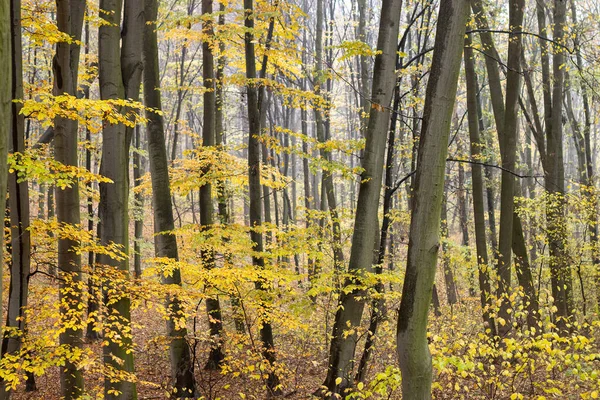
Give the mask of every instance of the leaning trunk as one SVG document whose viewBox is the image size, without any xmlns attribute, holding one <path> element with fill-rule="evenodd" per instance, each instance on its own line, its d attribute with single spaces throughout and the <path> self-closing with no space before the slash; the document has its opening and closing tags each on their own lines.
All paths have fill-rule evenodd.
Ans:
<svg viewBox="0 0 600 400">
<path fill-rule="evenodd" d="M 439 244 L 440 218 L 445 177 L 445 165 L 448 150 L 447 146 L 456 92 L 469 4 L 468 0 L 441 0 L 432 65 L 427 88 L 419 146 L 407 260 L 407 267 L 398 318 L 397 335 L 397 349 L 402 377 L 402 388 L 403 398 L 414 400 L 431 399 L 432 368 L 427 336 L 427 324 L 429 307 L 431 302 Z"/>
</svg>

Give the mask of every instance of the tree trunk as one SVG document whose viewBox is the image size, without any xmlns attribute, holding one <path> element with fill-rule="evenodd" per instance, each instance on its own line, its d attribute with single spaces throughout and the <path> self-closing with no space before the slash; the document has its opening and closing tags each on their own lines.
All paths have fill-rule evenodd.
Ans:
<svg viewBox="0 0 600 400">
<path fill-rule="evenodd" d="M 560 332 L 566 332 L 568 321 L 572 314 L 571 281 L 571 272 L 565 248 L 565 244 L 567 237 L 565 211 L 565 184 L 564 178 L 562 117 L 565 73 L 565 55 L 563 49 L 555 48 L 553 58 L 552 120 L 552 128 L 548 132 L 546 155 L 547 153 L 546 188 L 550 195 L 546 205 L 547 227 L 548 232 L 552 294 L 556 308 L 556 324 Z M 554 0 L 554 30 L 553 39 L 560 43 L 564 42 L 566 23 L 566 1 Z"/>
<path fill-rule="evenodd" d="M 141 77 L 141 56 L 144 22 L 143 14 L 144 8 L 142 3 L 136 0 L 125 0 L 124 13 L 122 0 L 100 0 L 100 15 L 107 23 L 99 27 L 99 74 L 100 94 L 102 99 L 127 99 L 138 100 Z M 102 156 L 100 170 L 100 174 L 111 179 L 113 183 L 100 183 L 100 199 L 99 210 L 102 220 L 101 243 L 105 245 L 112 243 L 120 245 L 125 254 L 129 254 L 129 212 L 128 208 L 129 188 L 129 151 L 133 129 L 122 124 L 105 122 L 103 129 Z M 122 375 L 116 379 L 106 376 L 104 390 L 105 399 L 129 400 L 138 398 L 134 378 L 134 362 L 132 348 L 130 302 L 127 293 L 122 293 L 122 289 L 110 282 L 109 285 L 118 295 L 112 298 L 105 292 L 106 310 L 105 329 L 118 330 L 121 337 L 116 340 L 110 335 L 103 349 L 105 365 L 111 370 Z M 105 255 L 100 255 L 100 264 L 113 267 L 120 272 L 120 279 L 129 279 L 129 259 L 117 260 Z M 123 12 L 123 31 L 121 33 L 121 17 Z M 128 110 L 122 107 L 120 111 L 125 114 Z"/>
<path fill-rule="evenodd" d="M 12 117 L 12 79 L 13 74 L 12 70 L 11 31 L 11 9 L 9 0 L 0 0 L 0 64 L 4 66 L 4 73 L 0 75 L 0 121 L 10 121 Z M 10 124 L 4 123 L 0 125 L 0 193 L 6 193 L 7 189 L 8 165 L 7 167 L 8 139 L 11 135 Z M 2 285 L 3 269 L 5 268 L 0 268 L 0 303 L 2 303 L 3 283 Z M 5 216 L 6 201 L 0 201 L 0 215 Z M 4 265 L 3 260 L 4 251 L 0 251 L 0 265 Z M 0 310 L 0 321 L 4 321 L 3 320 L 3 306 Z"/>
<path fill-rule="evenodd" d="M 511 33 L 509 39 L 507 69 L 507 83 L 503 135 L 500 139 L 502 162 L 500 222 L 498 257 L 498 281 L 497 296 L 501 301 L 498 313 L 498 332 L 501 337 L 505 336 L 511 329 L 511 305 L 509 300 L 511 280 L 512 251 L 514 220 L 514 213 L 515 177 L 508 171 L 514 171 L 516 164 L 516 148 L 518 133 L 518 102 L 520 91 L 521 75 L 519 71 L 521 67 L 522 35 Z M 522 28 L 524 7 L 524 0 L 512 0 L 509 4 L 509 24 L 511 32 L 520 32 Z"/>
<path fill-rule="evenodd" d="M 376 249 L 373 239 L 376 235 L 379 227 L 377 214 L 381 189 L 386 142 L 390 118 L 390 105 L 396 80 L 395 74 L 397 41 L 402 4 L 401 0 L 383 0 L 377 48 L 381 53 L 376 56 L 373 79 L 371 104 L 361 176 L 348 271 L 351 278 L 346 279 L 344 285 L 361 284 L 363 273 L 371 271 Z M 324 384 L 332 394 L 341 394 L 352 385 L 353 362 L 357 337 L 356 327 L 360 325 L 363 311 L 366 287 L 348 292 L 341 292 L 330 345 L 328 372 Z M 351 334 L 344 335 L 349 328 L 353 330 Z"/>
<path fill-rule="evenodd" d="M 261 169 L 259 136 L 261 132 L 261 104 L 264 97 L 262 87 L 258 88 L 254 81 L 257 77 L 254 38 L 254 9 L 253 0 L 244 0 L 245 18 L 245 53 L 247 86 L 248 118 L 249 125 L 248 142 L 249 210 L 249 219 L 251 231 L 251 238 L 255 254 L 252 258 L 253 266 L 258 270 L 265 269 L 265 259 L 259 254 L 264 250 L 262 234 L 259 229 L 262 223 L 261 196 L 260 169 Z M 271 322 L 267 312 L 261 322 L 260 335 L 263 346 L 263 356 L 268 362 L 272 369 L 268 371 L 267 384 L 268 396 L 279 395 L 281 391 L 278 377 L 273 369 L 275 361 L 274 342 Z M 269 293 L 269 283 L 259 278 L 254 285 L 258 290 Z M 271 36 L 273 23 L 271 19 L 269 29 Z M 266 71 L 266 55 L 262 67 Z"/>
<path fill-rule="evenodd" d="M 134 216 L 134 276 L 136 279 L 140 279 L 142 274 L 141 261 L 141 243 L 143 239 L 143 230 L 144 220 L 143 216 L 144 208 L 144 199 L 142 193 L 138 191 L 134 191 L 134 205 L 135 209 Z M 134 140 L 134 144 L 135 150 L 133 154 L 133 170 L 134 188 L 140 185 L 140 179 L 144 172 L 142 169 L 140 152 L 141 148 L 141 138 L 140 132 L 141 128 L 138 124 L 135 129 Z"/>
<path fill-rule="evenodd" d="M 215 114 L 216 110 L 214 64 L 212 51 L 208 41 L 204 41 L 202 45 L 203 53 L 203 78 L 205 90 L 204 97 L 202 143 L 205 148 L 215 147 L 215 125 L 216 121 Z M 208 361 L 205 369 L 217 370 L 224 359 L 222 348 L 222 332 L 223 328 L 221 310 L 219 300 L 217 296 L 206 298 L 206 306 L 212 343 Z M 200 224 L 203 231 L 211 230 L 213 223 L 212 184 L 206 183 L 200 189 Z M 207 17 L 203 21 L 203 33 L 209 37 L 213 36 L 212 5 L 212 0 L 202 0 L 202 14 Z M 215 256 L 213 248 L 203 249 L 201 257 L 205 268 L 209 270 L 215 268 Z"/>
<path fill-rule="evenodd" d="M 178 261 L 178 251 L 176 237 L 170 233 L 174 228 L 173 210 L 171 200 L 167 153 L 165 142 L 164 125 L 162 115 L 147 110 L 146 115 L 148 121 L 147 134 L 149 161 L 152 189 L 152 200 L 154 213 L 155 253 L 158 257 L 166 257 Z M 182 398 L 194 396 L 196 392 L 192 361 L 188 344 L 186 340 L 187 330 L 184 325 L 175 323 L 175 319 L 180 319 L 182 312 L 182 305 L 180 300 L 175 296 L 168 295 L 165 304 L 171 315 L 166 324 L 168 336 L 170 340 L 169 344 L 171 367 L 171 378 L 173 382 L 175 396 Z M 153 109 L 162 110 L 159 73 L 158 48 L 156 26 L 158 10 L 158 0 L 145 0 L 145 16 L 146 22 L 144 32 L 143 56 L 144 82 L 144 105 Z M 175 267 L 172 274 L 162 277 L 162 283 L 166 285 L 181 285 L 181 271 Z"/>
<path fill-rule="evenodd" d="M 495 320 L 490 316 L 489 310 L 492 306 L 491 295 L 491 286 L 489 274 L 489 261 L 487 252 L 484 203 L 482 167 L 478 164 L 471 163 L 473 208 L 479 284 L 481 305 L 483 312 L 483 318 L 486 332 L 493 338 L 496 334 Z M 480 131 L 477 94 L 478 88 L 472 45 L 472 35 L 468 34 L 465 40 L 464 59 L 467 94 L 468 119 L 471 160 L 479 160 L 484 144 L 480 137 Z"/>
<path fill-rule="evenodd" d="M 11 259 L 9 263 L 10 271 L 10 279 L 7 320 L 6 327 L 15 329 L 14 335 L 7 331 L 2 340 L 1 356 L 18 353 L 22 341 L 26 335 L 26 325 L 25 312 L 28 300 L 28 288 L 30 269 L 30 262 L 29 201 L 29 181 L 18 182 L 17 172 L 13 171 L 8 177 L 9 204 L 10 214 Z M 21 2 L 17 0 L 11 0 L 11 21 L 10 32 L 12 40 L 11 52 L 12 62 L 11 77 L 12 99 L 23 99 L 23 74 L 21 24 Z M 25 147 L 24 116 L 20 114 L 22 104 L 13 102 L 11 117 L 5 121 L 10 121 L 11 133 L 8 137 L 10 152 L 15 153 L 24 153 Z M 0 398 L 6 399 L 10 397 L 10 391 L 2 384 L 0 390 Z"/>
<path fill-rule="evenodd" d="M 324 168 L 322 171 L 322 183 L 326 196 L 332 222 L 332 226 L 334 265 L 335 271 L 341 271 L 344 261 L 344 257 L 341 236 L 341 228 L 338 213 L 332 172 Z M 323 68 L 323 0 L 317 0 L 317 21 L 315 45 L 316 68 L 315 69 L 315 94 L 322 95 L 323 91 L 321 90 L 325 83 Z M 321 111 L 317 106 L 314 111 L 315 113 L 315 124 L 317 140 L 321 143 L 325 143 L 328 139 L 326 125 L 328 122 L 327 110 Z M 320 157 L 327 162 L 331 161 L 331 153 L 322 147 L 318 149 Z M 322 114 L 326 114 L 325 118 Z"/>
<path fill-rule="evenodd" d="M 446 293 L 447 301 L 450 306 L 452 306 L 458 302 L 457 289 L 453 271 L 450 262 L 450 258 L 448 252 L 448 226 L 447 203 L 447 199 L 448 185 L 444 185 L 444 195 L 442 200 L 441 219 L 441 235 L 443 240 L 442 247 L 442 263 Z"/>
<path fill-rule="evenodd" d="M 445 177 L 445 166 L 448 149 L 447 145 L 455 99 L 469 5 L 468 0 L 441 0 L 432 65 L 427 88 L 419 146 L 407 260 L 407 267 L 398 319 L 397 336 L 397 350 L 402 377 L 402 388 L 403 398 L 414 400 L 431 399 L 432 367 L 427 338 L 427 321 L 436 269 L 439 240 L 440 218 Z"/>
<path fill-rule="evenodd" d="M 67 318 L 73 326 L 79 326 L 83 315 L 77 307 L 81 300 L 81 293 L 78 287 L 81 277 L 81 257 L 73 250 L 79 245 L 76 241 L 58 237 L 58 269 L 62 278 L 60 286 L 61 303 L 70 305 L 62 310 L 63 318 Z M 56 55 L 53 62 L 54 78 L 54 93 L 58 95 L 65 94 L 76 96 L 80 46 L 62 42 L 57 44 Z M 55 158 L 64 165 L 78 166 L 78 126 L 76 121 L 56 117 L 54 128 L 54 138 Z M 57 0 L 57 23 L 59 30 L 66 33 L 76 40 L 80 41 L 85 7 L 85 1 L 75 1 Z M 79 188 L 76 181 L 70 188 L 56 190 L 56 210 L 58 223 L 77 227 L 80 223 Z M 61 384 L 63 396 L 67 399 L 79 398 L 83 392 L 83 375 L 74 362 L 67 362 L 65 368 L 61 368 Z M 60 335 L 60 345 L 77 348 L 82 346 L 82 329 L 69 329 Z"/>
</svg>

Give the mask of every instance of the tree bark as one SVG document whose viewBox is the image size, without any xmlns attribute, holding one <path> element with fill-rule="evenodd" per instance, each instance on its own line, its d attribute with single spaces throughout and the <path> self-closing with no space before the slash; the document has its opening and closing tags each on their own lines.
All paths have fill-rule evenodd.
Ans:
<svg viewBox="0 0 600 400">
<path fill-rule="evenodd" d="M 516 164 L 516 148 L 518 133 L 518 101 L 520 93 L 521 75 L 519 71 L 521 67 L 522 35 L 511 33 L 509 39 L 507 69 L 507 78 L 503 135 L 501 139 L 502 167 L 501 188 L 500 223 L 498 258 L 498 281 L 497 296 L 501 301 L 498 313 L 498 332 L 501 337 L 505 336 L 511 328 L 511 305 L 509 299 L 511 280 L 512 252 L 514 217 L 515 177 L 509 171 L 514 171 Z M 509 24 L 511 32 L 518 32 L 522 31 L 524 0 L 512 0 L 509 4 Z"/>
<path fill-rule="evenodd" d="M 565 246 L 567 236 L 565 212 L 565 188 L 563 154 L 563 130 L 562 118 L 565 72 L 564 66 L 566 59 L 563 49 L 555 45 L 553 59 L 552 117 L 552 129 L 548 131 L 546 152 L 547 156 L 546 189 L 550 195 L 546 205 L 547 227 L 548 232 L 552 294 L 556 308 L 556 324 L 560 332 L 566 333 L 568 321 L 572 314 L 571 273 Z M 556 43 L 564 43 L 566 32 L 566 1 L 554 0 L 554 29 L 553 38 Z"/>
<path fill-rule="evenodd" d="M 259 137 L 261 133 L 261 106 L 264 90 L 257 84 L 256 59 L 254 45 L 254 9 L 253 0 L 244 0 L 245 18 L 245 53 L 247 86 L 248 120 L 249 124 L 248 141 L 249 210 L 250 234 L 253 244 L 252 248 L 255 253 L 252 258 L 253 266 L 258 270 L 265 269 L 265 259 L 259 254 L 264 250 L 262 234 L 259 229 L 262 223 L 261 196 L 260 169 L 260 146 Z M 262 317 L 260 335 L 263 347 L 263 356 L 273 369 L 276 360 L 272 327 L 270 318 L 266 315 Z M 267 382 L 267 396 L 279 395 L 281 391 L 278 377 L 272 368 L 268 373 Z M 262 279 L 258 279 L 255 284 L 256 288 L 265 293 L 269 293 L 269 284 Z M 266 67 L 266 60 L 263 60 L 263 71 Z M 272 22 L 269 29 L 272 33 Z"/>
<path fill-rule="evenodd" d="M 10 271 L 10 279 L 7 320 L 6 327 L 15 329 L 6 332 L 2 340 L 2 356 L 17 353 L 26 334 L 26 326 L 25 311 L 28 300 L 28 288 L 30 268 L 30 261 L 29 202 L 29 181 L 18 182 L 17 172 L 13 171 L 8 177 L 11 242 L 10 248 L 11 258 L 9 263 Z M 10 30 L 12 46 L 10 46 L 12 59 L 11 80 L 12 99 L 23 99 L 23 72 L 21 26 L 21 0 L 11 0 L 11 21 Z M 8 138 L 11 153 L 24 153 L 25 145 L 24 116 L 20 114 L 22 104 L 13 102 L 11 106 L 12 112 L 10 118 L 11 133 Z M 2 384 L 0 390 L 0 398 L 6 399 L 10 397 L 10 391 Z"/>
<path fill-rule="evenodd" d="M 203 117 L 202 145 L 207 149 L 215 146 L 216 103 L 215 92 L 214 60 L 209 41 L 205 40 L 202 45 L 203 55 L 204 102 Z M 217 296 L 206 298 L 206 306 L 212 343 L 208 361 L 205 369 L 217 370 L 224 359 L 222 348 L 222 332 L 223 328 L 221 310 L 219 300 Z M 212 186 L 209 182 L 200 187 L 200 219 L 201 229 L 206 231 L 212 229 L 213 221 Z M 202 0 L 202 13 L 205 18 L 203 22 L 203 32 L 208 37 L 213 36 L 212 5 L 212 0 Z M 215 258 L 214 249 L 208 248 L 201 251 L 201 257 L 205 268 L 209 270 L 215 268 Z"/>
<path fill-rule="evenodd" d="M 60 291 L 61 303 L 67 305 L 62 311 L 63 318 L 68 319 L 73 326 L 80 326 L 83 316 L 77 307 L 81 300 L 81 292 L 78 286 L 81 279 L 81 257 L 74 249 L 78 247 L 78 242 L 58 237 L 58 267 L 61 278 Z M 54 79 L 54 93 L 58 95 L 67 94 L 76 96 L 80 45 L 60 41 L 57 45 L 56 55 L 53 61 Z M 58 117 L 54 122 L 54 144 L 56 160 L 68 166 L 78 166 L 78 122 Z M 80 41 L 85 7 L 85 2 L 81 0 L 57 0 L 57 23 L 59 30 L 66 33 L 76 40 Z M 75 181 L 71 188 L 56 189 L 56 211 L 58 223 L 66 225 L 80 226 L 79 186 Z M 67 362 L 65 368 L 61 368 L 61 386 L 63 396 L 67 399 L 79 398 L 83 392 L 83 375 L 73 362 Z M 82 330 L 77 328 L 67 330 L 60 335 L 60 344 L 76 348 L 82 346 Z"/>
<path fill-rule="evenodd" d="M 101 99 L 126 99 L 139 100 L 142 66 L 141 56 L 144 22 L 144 8 L 142 3 L 136 0 L 126 0 L 123 9 L 123 0 L 100 0 L 100 15 L 107 23 L 99 27 L 99 79 Z M 125 254 L 129 254 L 129 212 L 128 208 L 129 188 L 129 151 L 133 129 L 122 124 L 105 122 L 103 129 L 102 156 L 100 170 L 100 174 L 111 179 L 113 183 L 100 183 L 100 198 L 99 211 L 102 219 L 101 242 L 104 246 L 113 243 L 119 245 Z M 116 379 L 106 376 L 104 390 L 106 399 L 128 400 L 137 398 L 136 383 L 131 376 L 134 372 L 134 360 L 132 348 L 130 302 L 129 296 L 116 286 L 111 288 L 120 294 L 115 298 L 111 298 L 105 293 L 106 308 L 108 325 L 105 329 L 119 329 L 120 339 L 109 335 L 103 348 L 105 365 L 116 373 L 123 375 Z M 129 259 L 117 260 L 105 255 L 100 255 L 100 264 L 113 267 L 119 271 L 121 279 L 129 279 Z M 121 15 L 123 15 L 123 30 L 121 33 Z M 121 108 L 120 112 L 127 112 L 126 108 Z"/>
<path fill-rule="evenodd" d="M 491 286 L 489 274 L 489 261 L 487 252 L 484 203 L 482 167 L 478 164 L 471 163 L 473 208 L 475 231 L 480 298 L 485 328 L 491 338 L 496 334 L 495 320 L 489 315 L 492 304 L 491 297 Z M 464 59 L 467 94 L 468 122 L 470 142 L 470 152 L 472 160 L 479 160 L 482 150 L 485 146 L 480 137 L 480 131 L 477 94 L 478 86 L 472 47 L 472 35 L 468 34 L 465 40 Z"/>
<path fill-rule="evenodd" d="M 427 326 L 428 312 L 431 301 L 439 244 L 440 218 L 445 177 L 445 166 L 448 149 L 447 145 L 456 93 L 469 6 L 468 0 L 441 0 L 432 65 L 427 88 L 419 146 L 407 261 L 407 267 L 398 319 L 397 336 L 397 350 L 402 377 L 402 388 L 403 398 L 414 400 L 431 399 L 432 368 L 427 339 Z"/>
<path fill-rule="evenodd" d="M 169 233 L 175 228 L 168 170 L 167 150 L 165 144 L 164 123 L 161 114 L 146 110 L 146 117 L 148 121 L 147 132 L 149 163 L 151 178 L 153 211 L 154 209 L 155 252 L 156 256 L 169 258 L 174 261 L 178 261 L 178 249 L 175 235 Z M 166 323 L 167 335 L 170 339 L 169 348 L 171 367 L 171 378 L 173 382 L 175 396 L 182 398 L 194 396 L 196 392 L 192 361 L 188 344 L 186 340 L 187 330 L 184 325 L 176 324 L 175 319 L 180 319 L 183 313 L 181 301 L 176 296 L 168 295 L 165 304 L 170 316 Z M 159 71 L 158 48 L 156 26 L 158 10 L 158 0 L 145 0 L 145 20 L 143 52 L 144 102 L 146 107 L 157 110 L 162 110 Z M 171 275 L 162 277 L 162 283 L 167 286 L 172 285 L 181 286 L 181 272 L 179 268 L 174 268 Z"/>
<path fill-rule="evenodd" d="M 12 79 L 13 74 L 12 69 L 11 20 L 11 15 L 10 0 L 0 0 L 0 65 L 3 65 L 5 73 L 0 74 L 0 121 L 10 121 L 12 114 Z M 6 193 L 7 189 L 8 165 L 7 167 L 8 139 L 11 133 L 9 124 L 4 123 L 0 125 L 0 193 Z M 2 302 L 3 284 L 2 285 L 3 268 L 0 268 L 0 302 Z M 5 216 L 6 201 L 0 201 L 0 215 Z M 3 260 L 3 251 L 0 251 L 0 265 L 4 265 Z M 3 311 L 3 306 L 0 312 L 0 321 L 4 320 Z"/>
<path fill-rule="evenodd" d="M 390 118 L 390 105 L 396 80 L 395 74 L 397 41 L 402 4 L 402 0 L 383 0 L 377 48 L 380 52 L 376 57 L 374 69 L 370 114 L 366 135 L 366 140 L 359 191 L 348 271 L 351 278 L 347 279 L 344 285 L 361 284 L 364 273 L 371 272 L 377 249 L 373 240 L 379 228 L 377 214 L 381 191 L 386 141 Z M 356 329 L 360 324 L 364 307 L 364 302 L 366 287 L 348 292 L 342 290 L 335 319 L 330 347 L 328 372 L 324 384 L 332 396 L 344 393 L 344 390 L 352 386 L 353 361 L 357 339 Z M 353 332 L 347 336 L 344 332 L 349 329 Z M 335 382 L 341 377 L 341 383 Z"/>
</svg>

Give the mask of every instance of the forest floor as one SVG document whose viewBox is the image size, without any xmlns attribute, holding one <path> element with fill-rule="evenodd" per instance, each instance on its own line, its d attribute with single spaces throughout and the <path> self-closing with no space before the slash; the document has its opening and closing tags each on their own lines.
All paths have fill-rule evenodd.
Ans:
<svg viewBox="0 0 600 400">
<path fill-rule="evenodd" d="M 516 312 L 514 321 L 518 327 L 511 335 L 495 343 L 489 341 L 482 330 L 476 298 L 467 298 L 453 307 L 442 307 L 442 316 L 431 315 L 429 339 L 434 368 L 433 399 L 594 399 L 600 397 L 600 326 L 583 323 L 576 327 L 572 335 L 564 338 L 548 330 L 536 336 L 520 325 L 524 318 Z M 313 392 L 320 387 L 326 373 L 328 337 L 332 322 L 331 307 L 324 298 L 322 306 L 306 312 L 302 329 L 290 328 L 287 321 L 273 321 L 277 351 L 277 370 L 287 399 L 310 399 Z M 203 332 L 196 340 L 194 357 L 198 394 L 205 400 L 265 399 L 264 378 L 260 371 L 265 365 L 256 350 L 259 343 L 255 326 L 252 336 L 236 334 L 233 325 L 225 324 L 226 366 L 220 371 L 208 371 L 203 368 L 210 348 L 209 340 Z M 160 314 L 145 307 L 137 307 L 133 312 L 138 399 L 143 400 L 168 398 L 170 370 L 167 345 L 164 338 L 165 324 Z M 396 304 L 390 302 L 388 309 L 389 320 L 383 323 L 365 382 L 347 399 L 400 399 L 400 379 L 395 348 Z M 25 394 L 22 384 L 14 394 L 13 399 L 60 399 L 59 368 L 47 367 L 36 379 L 37 391 Z M 101 342 L 85 343 L 95 357 L 95 363 L 84 371 L 87 399 L 102 398 L 103 380 L 101 369 Z M 205 312 L 201 306 L 198 311 L 196 332 L 207 331 Z M 357 345 L 357 357 L 361 356 L 364 343 L 364 331 Z M 34 333 L 52 329 L 52 325 L 30 327 Z M 232 321 L 224 303 L 224 321 Z M 189 331 L 194 332 L 194 321 L 190 321 Z"/>
</svg>

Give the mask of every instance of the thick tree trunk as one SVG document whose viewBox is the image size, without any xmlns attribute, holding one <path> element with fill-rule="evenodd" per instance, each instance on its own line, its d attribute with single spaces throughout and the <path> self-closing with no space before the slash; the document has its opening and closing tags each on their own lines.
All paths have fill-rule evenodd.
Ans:
<svg viewBox="0 0 600 400">
<path fill-rule="evenodd" d="M 427 88 L 419 147 L 408 252 L 407 267 L 398 319 L 397 336 L 397 349 L 402 377 L 402 388 L 403 398 L 414 400 L 431 399 L 432 370 L 431 359 L 427 339 L 427 321 L 436 269 L 439 240 L 440 218 L 445 177 L 445 166 L 448 149 L 447 145 L 455 99 L 469 5 L 468 0 L 441 0 L 432 65 Z"/>
<path fill-rule="evenodd" d="M 11 15 L 10 0 L 0 0 L 0 65 L 3 65 L 5 69 L 3 74 L 0 74 L 0 121 L 10 121 L 12 113 L 12 73 Z M 8 165 L 7 167 L 8 139 L 10 136 L 10 125 L 3 122 L 0 126 L 0 193 L 6 193 L 7 189 Z M 2 302 L 3 284 L 2 285 L 3 268 L 0 268 L 0 303 Z M 0 201 L 0 215 L 5 216 L 6 201 Z M 3 306 L 0 310 L 0 321 L 4 321 Z M 4 265 L 3 260 L 3 251 L 0 251 L 0 265 Z"/>
<path fill-rule="evenodd" d="M 165 233 L 174 230 L 174 220 L 171 200 L 167 153 L 165 142 L 164 125 L 162 115 L 147 110 L 146 115 L 148 121 L 147 134 L 149 161 L 152 189 L 152 198 L 154 214 L 155 246 L 155 254 L 159 257 L 166 257 L 178 261 L 178 251 L 176 238 L 173 234 Z M 171 378 L 173 382 L 175 397 L 192 397 L 196 393 L 192 361 L 188 344 L 186 340 L 187 330 L 184 325 L 176 324 L 174 319 L 180 319 L 182 312 L 182 303 L 176 296 L 167 296 L 165 305 L 171 316 L 167 321 L 167 335 L 170 340 L 169 347 L 171 366 Z M 153 109 L 162 110 L 159 73 L 158 46 L 157 40 L 156 23 L 158 11 L 158 0 L 145 0 L 145 16 L 146 22 L 144 32 L 143 57 L 144 81 L 144 105 Z M 181 271 L 175 267 L 172 274 L 162 278 L 162 283 L 166 285 L 181 285 Z"/>
<path fill-rule="evenodd" d="M 100 0 L 100 15 L 107 23 L 99 27 L 99 76 L 100 92 L 102 100 L 113 99 L 138 99 L 141 79 L 141 54 L 144 23 L 142 3 L 136 0 L 125 0 L 124 13 L 122 0 Z M 102 156 L 100 170 L 100 174 L 111 179 L 113 183 L 100 185 L 100 198 L 99 211 L 102 219 L 101 240 L 102 245 L 113 243 L 121 246 L 125 254 L 129 254 L 129 212 L 128 208 L 129 188 L 129 151 L 133 129 L 122 124 L 113 124 L 105 122 L 103 129 Z M 106 376 L 104 390 L 106 399 L 128 400 L 137 398 L 137 394 L 135 380 L 126 376 L 134 374 L 134 363 L 130 325 L 130 298 L 117 287 L 112 287 L 119 294 L 116 299 L 105 295 L 108 329 L 119 329 L 120 339 L 109 336 L 103 349 L 105 365 L 114 372 L 126 375 L 116 379 Z M 129 259 L 117 260 L 105 255 L 100 255 L 100 264 L 110 266 L 120 271 L 120 279 L 129 279 Z M 123 13 L 123 31 L 121 33 L 121 17 Z M 126 113 L 124 107 L 121 112 Z"/>
<path fill-rule="evenodd" d="M 29 210 L 29 182 L 25 181 L 19 182 L 16 171 L 9 174 L 8 180 L 9 202 L 10 215 L 11 259 L 9 263 L 10 271 L 10 280 L 7 318 L 5 327 L 15 329 L 14 335 L 9 331 L 3 336 L 1 353 L 3 358 L 7 354 L 17 353 L 26 334 L 26 326 L 25 311 L 28 300 L 28 288 L 30 268 L 30 253 Z M 11 53 L 12 58 L 11 81 L 12 99 L 23 99 L 23 73 L 21 27 L 21 0 L 11 0 L 11 22 L 10 31 L 12 40 Z M 13 102 L 11 118 L 5 121 L 10 121 L 11 133 L 8 138 L 10 151 L 14 153 L 24 153 L 25 147 L 24 116 L 20 114 L 22 104 Z M 0 398 L 7 399 L 11 395 L 4 385 L 0 385 Z"/>
<path fill-rule="evenodd" d="M 500 60 L 489 28 L 481 0 L 472 0 L 472 9 L 475 14 L 477 26 L 480 30 L 480 38 L 486 49 L 486 53 L 492 57 L 485 57 L 491 101 L 497 130 L 501 153 L 502 165 L 504 166 L 506 151 L 505 147 L 506 127 L 506 121 L 509 120 L 516 125 L 510 129 L 517 129 L 516 108 L 507 118 L 499 70 L 496 60 Z M 513 204 L 512 209 L 512 222 L 508 222 L 508 217 L 505 209 L 504 220 L 504 251 L 498 245 L 498 258 L 503 251 L 507 255 L 507 245 L 506 241 L 509 235 L 512 250 L 520 261 L 516 263 L 516 267 L 523 270 L 517 272 L 517 276 L 525 279 L 531 275 L 527 258 L 527 252 L 522 251 L 526 246 L 522 232 L 522 226 L 519 216 L 515 213 Z M 520 76 L 520 65 L 515 62 L 522 57 L 516 54 L 517 41 L 520 43 L 522 34 L 511 35 L 519 40 L 509 42 L 512 46 L 512 59 L 509 66 L 512 83 L 508 85 L 506 105 L 517 106 L 520 92 L 514 83 Z M 510 282 L 510 270 L 503 260 L 499 258 L 497 263 L 501 269 L 499 281 L 498 297 L 507 295 L 504 291 L 510 287 L 506 284 Z M 506 317 L 511 316 L 508 312 L 509 305 L 507 301 L 502 301 L 500 315 L 506 324 L 498 326 L 499 332 L 502 336 L 509 330 L 511 325 Z M 515 184 L 513 176 L 504 171 L 503 176 L 508 175 L 505 180 L 508 185 L 513 185 L 512 199 L 516 191 L 520 191 L 519 184 Z M 509 8 L 522 14 L 523 10 L 522 5 L 515 7 L 513 2 Z M 504 192 L 505 201 L 505 208 L 511 207 L 508 202 L 509 193 Z M 512 31 L 520 29 L 521 23 L 516 24 L 510 23 Z M 531 299 L 536 298 L 535 291 L 525 294 Z M 534 288 L 532 280 L 523 288 Z M 512 225 L 512 233 L 507 232 L 508 224 Z M 509 89 L 512 94 L 509 104 L 508 93 Z M 516 146 L 513 159 L 516 159 Z M 539 320 L 539 314 L 534 317 Z"/>
<path fill-rule="evenodd" d="M 376 56 L 373 79 L 371 104 L 361 176 L 348 272 L 353 277 L 347 279 L 344 285 L 361 284 L 363 273 L 371 271 L 376 249 L 373 239 L 379 230 L 377 213 L 381 191 L 386 141 L 390 118 L 390 106 L 396 79 L 395 74 L 397 41 L 402 4 L 402 0 L 383 0 L 377 48 L 381 53 Z M 336 314 L 330 347 L 328 372 L 324 384 L 333 395 L 341 393 L 352 385 L 353 362 L 357 337 L 356 327 L 360 325 L 364 307 L 365 289 L 348 292 L 342 290 Z M 351 334 L 344 334 L 347 330 L 352 330 Z M 336 381 L 341 377 L 341 383 Z"/>
</svg>

